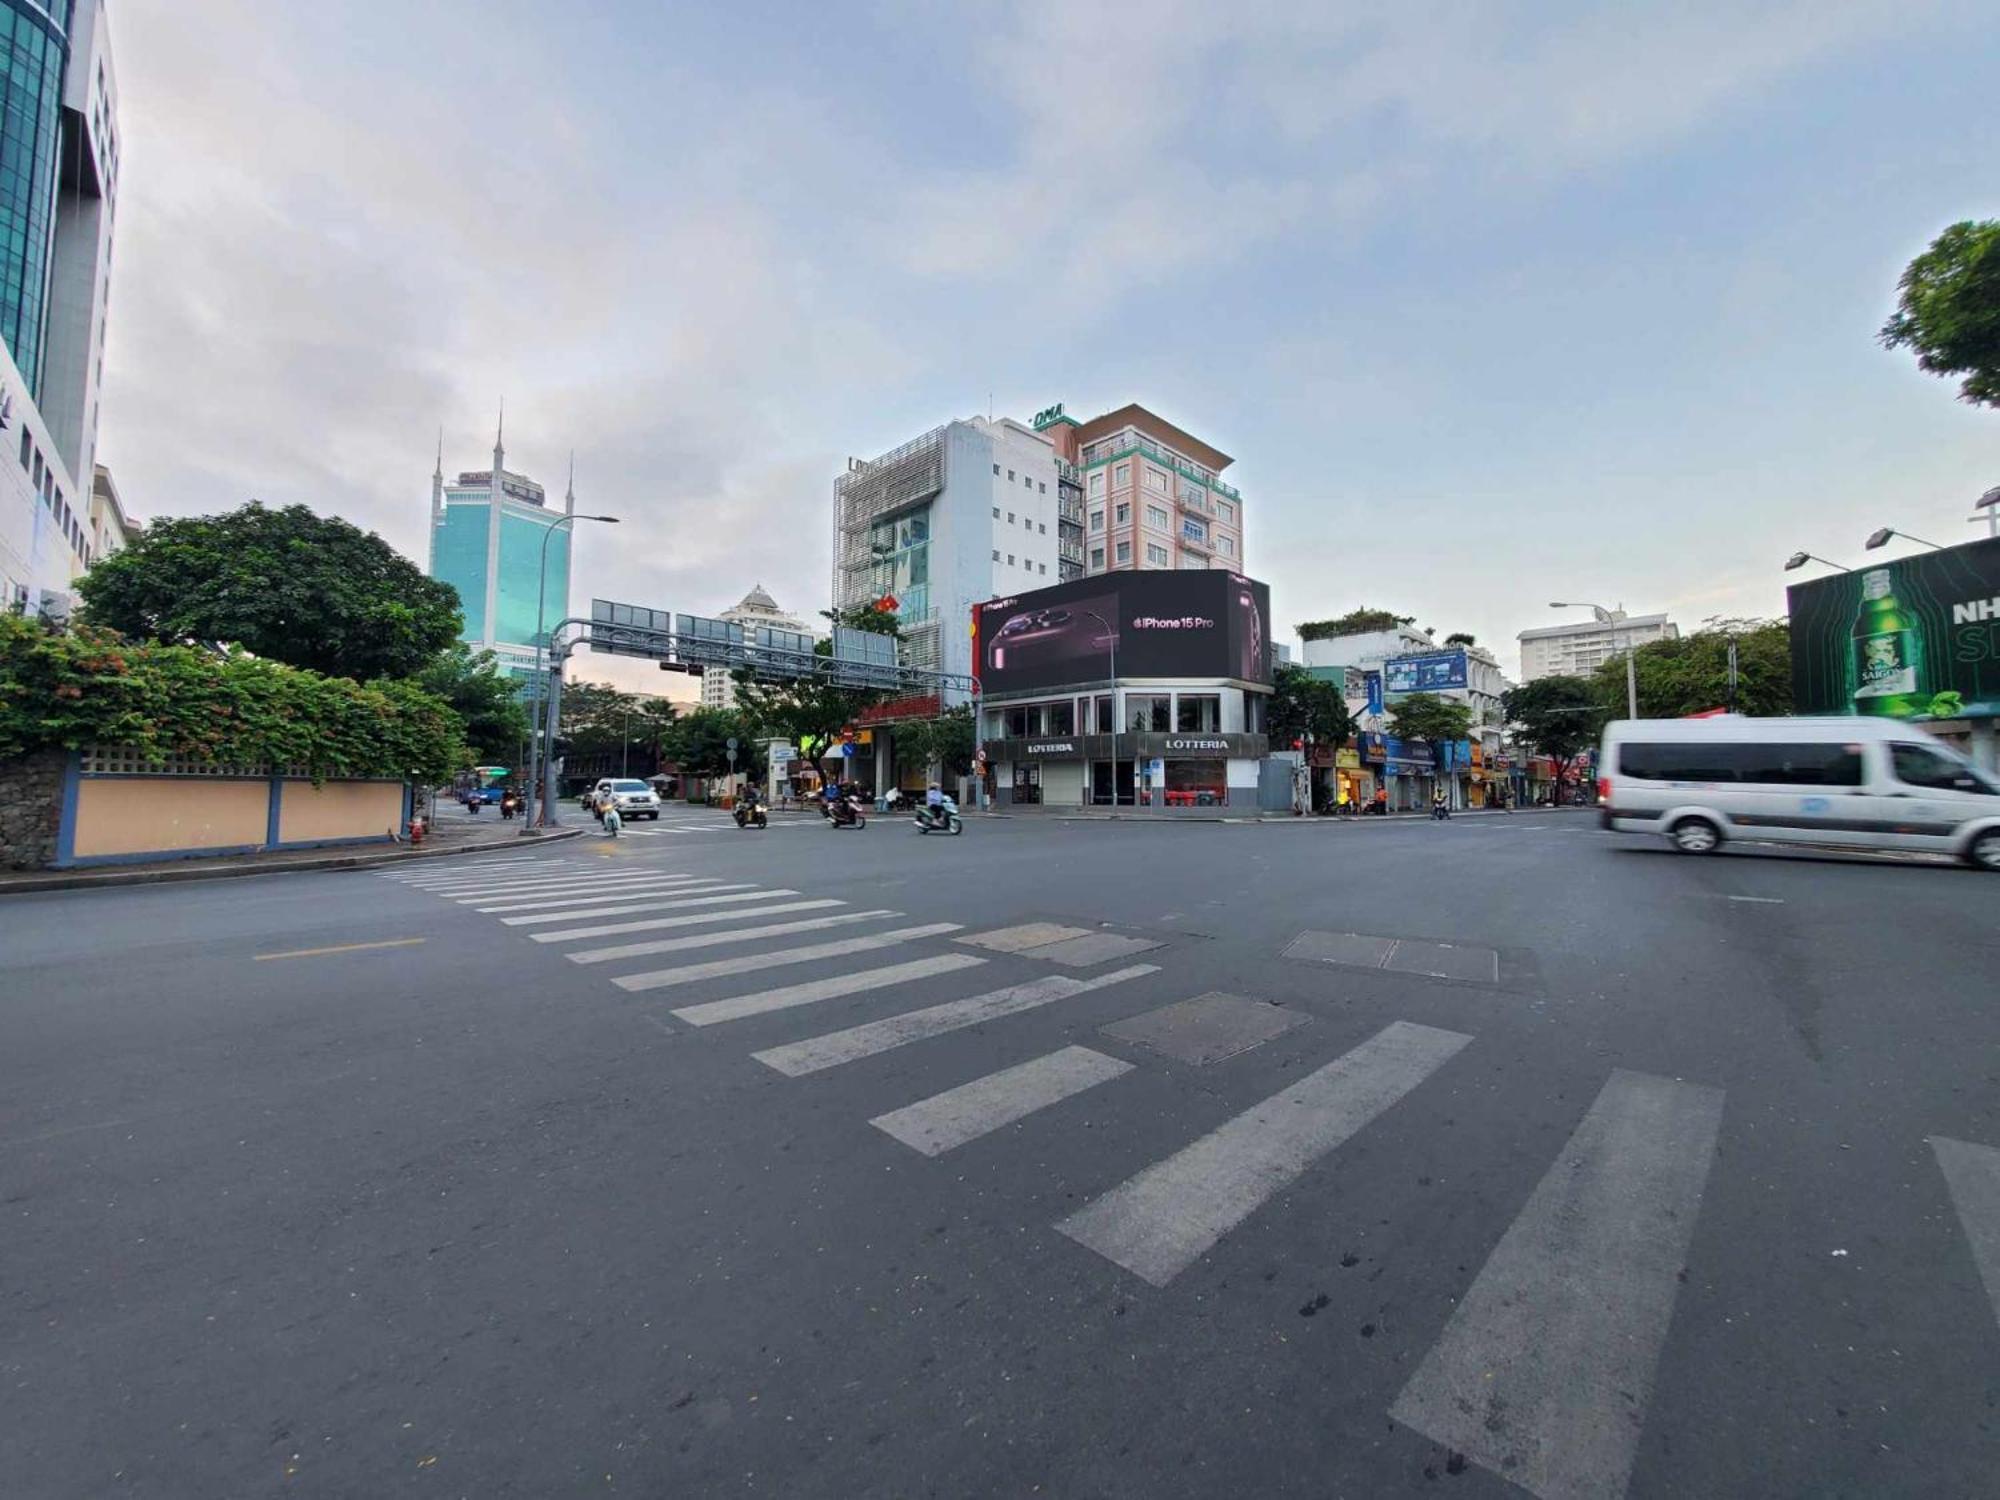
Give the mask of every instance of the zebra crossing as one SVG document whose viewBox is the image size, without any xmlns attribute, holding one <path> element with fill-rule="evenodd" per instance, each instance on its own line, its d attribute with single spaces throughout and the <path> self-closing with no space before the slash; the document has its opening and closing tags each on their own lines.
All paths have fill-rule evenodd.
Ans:
<svg viewBox="0 0 2000 1500">
<path fill-rule="evenodd" d="M 797 1035 L 746 1051 L 746 1059 L 788 1080 L 805 1080 L 974 1028 L 993 1026 L 997 1052 L 1006 1048 L 1005 1020 L 1093 996 L 1127 996 L 1113 1023 L 1186 1004 L 1166 963 L 1120 961 L 1155 943 L 1032 921 L 984 933 L 894 910 L 690 871 L 604 870 L 595 859 L 512 857 L 447 870 L 382 876 L 547 946 L 625 995 L 665 997 L 672 1019 L 696 1032 L 788 1017 Z M 1472 1267 L 1449 1319 L 1395 1396 L 1389 1417 L 1539 1496 L 1620 1496 L 1629 1479 L 1724 1119 L 1724 1091 L 1696 1082 L 1613 1069 L 1481 1266 Z M 1479 1050 L 1477 1035 L 1396 1019 L 1123 1180 L 1108 1182 L 1051 1226 L 1068 1245 L 1154 1289 L 1166 1289 L 1258 1219 L 1315 1211 L 1289 1189 L 1392 1111 L 1427 1110 L 1426 1092 Z M 1116 1124 L 1121 1088 L 1156 1068 L 1074 1040 L 935 1087 L 902 1091 L 858 1125 L 924 1159 L 946 1158 L 1002 1133 L 1060 1129 L 1064 1109 L 1085 1098 Z M 2000 1319 L 2000 1149 L 1937 1137 L 1931 1144 Z M 839 1001 L 893 1007 L 857 1021 Z M 961 991 L 911 1004 L 918 987 Z M 1083 938 L 1118 940 L 1079 950 Z"/>
</svg>

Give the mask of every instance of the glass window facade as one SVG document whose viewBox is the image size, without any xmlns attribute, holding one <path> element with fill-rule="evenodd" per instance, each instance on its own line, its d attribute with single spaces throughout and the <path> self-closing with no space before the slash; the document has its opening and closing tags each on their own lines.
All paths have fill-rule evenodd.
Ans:
<svg viewBox="0 0 2000 1500">
<path fill-rule="evenodd" d="M 47 313 L 47 290 L 57 176 L 62 87 L 67 48 L 62 29 L 69 21 L 69 0 L 55 0 L 46 10 L 28 0 L 0 0 L 0 336 L 28 383 L 31 397 L 40 400 Z"/>
<path fill-rule="evenodd" d="M 436 536 L 432 577 L 457 589 L 464 619 L 462 639 L 474 643 L 484 642 L 485 634 L 484 616 L 488 513 L 484 504 L 447 504 Z"/>
<path fill-rule="evenodd" d="M 556 515 L 524 516 L 503 510 L 497 607 L 496 641 L 536 647 L 537 606 L 542 576 L 542 551 L 546 535 L 546 595 L 542 606 L 544 631 L 551 630 L 569 611 L 569 569 L 570 527 L 564 527 L 547 536 L 548 527 L 560 518 Z"/>
</svg>

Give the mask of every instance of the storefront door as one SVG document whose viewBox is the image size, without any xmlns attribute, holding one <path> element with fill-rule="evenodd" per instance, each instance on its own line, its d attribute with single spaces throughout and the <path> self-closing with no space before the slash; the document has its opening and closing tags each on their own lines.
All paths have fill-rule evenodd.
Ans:
<svg viewBox="0 0 2000 1500">
<path fill-rule="evenodd" d="M 1014 778 L 1012 792 L 1013 805 L 1039 805 L 1041 801 L 1041 766 L 1034 762 L 1017 762 L 1014 767 Z"/>
</svg>

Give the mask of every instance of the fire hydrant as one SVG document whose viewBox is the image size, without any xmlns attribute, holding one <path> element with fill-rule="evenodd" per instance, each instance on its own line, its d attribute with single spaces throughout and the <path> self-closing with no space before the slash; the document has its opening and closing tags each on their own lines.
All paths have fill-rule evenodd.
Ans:
<svg viewBox="0 0 2000 1500">
<path fill-rule="evenodd" d="M 408 830 L 409 841 L 412 846 L 420 845 L 423 841 L 425 830 L 425 821 L 421 815 L 411 817 Z"/>
</svg>

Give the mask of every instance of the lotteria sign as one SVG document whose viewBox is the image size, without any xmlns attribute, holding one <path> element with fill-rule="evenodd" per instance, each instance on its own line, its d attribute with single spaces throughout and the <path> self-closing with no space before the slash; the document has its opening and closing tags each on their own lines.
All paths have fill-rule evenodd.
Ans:
<svg viewBox="0 0 2000 1500">
<path fill-rule="evenodd" d="M 1802 714 L 1860 714 L 1907 719 L 1943 719 L 2000 716 L 2000 539 L 1988 539 L 1870 566 L 1793 586 L 1788 590 L 1791 656 L 1795 710 Z"/>
</svg>

